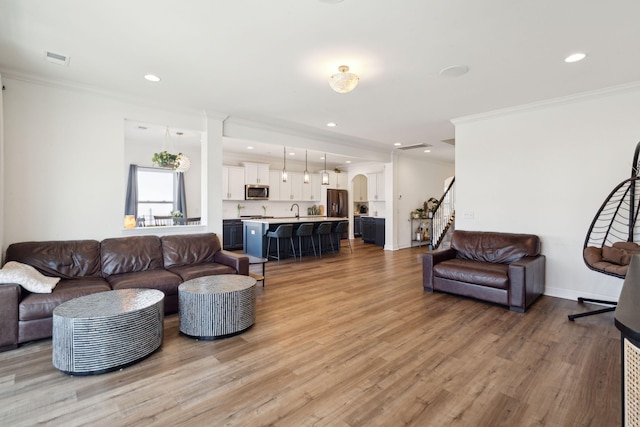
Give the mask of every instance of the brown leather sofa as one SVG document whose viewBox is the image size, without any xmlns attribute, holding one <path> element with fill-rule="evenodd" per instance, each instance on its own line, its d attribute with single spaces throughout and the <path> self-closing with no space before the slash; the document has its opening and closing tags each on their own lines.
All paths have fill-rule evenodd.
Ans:
<svg viewBox="0 0 640 427">
<path fill-rule="evenodd" d="M 164 305 L 166 314 L 178 312 L 178 286 L 184 281 L 201 276 L 221 274 L 237 274 L 248 275 L 249 265 L 248 257 L 222 250 L 218 236 L 212 233 L 163 236 L 136 236 L 106 239 L 101 242 L 93 240 L 26 242 L 12 244 L 7 248 L 6 261 L 15 261 L 33 266 L 44 275 L 61 278 L 52 293 L 32 293 L 17 284 L 0 283 L 0 351 L 11 349 L 24 342 L 51 337 L 52 331 L 52 317 L 54 308 L 63 302 L 81 296 L 114 289 L 137 288 L 151 288 L 163 291 L 165 295 Z"/>
<path fill-rule="evenodd" d="M 450 248 L 423 254 L 423 286 L 426 291 L 439 291 L 478 299 L 506 306 L 514 311 L 523 312 L 545 291 L 545 256 L 540 254 L 540 240 L 536 235 L 454 230 Z"/>
</svg>

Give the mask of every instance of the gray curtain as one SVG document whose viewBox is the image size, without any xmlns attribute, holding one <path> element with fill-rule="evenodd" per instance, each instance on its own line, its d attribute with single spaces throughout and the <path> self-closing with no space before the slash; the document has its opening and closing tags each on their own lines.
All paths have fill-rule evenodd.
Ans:
<svg viewBox="0 0 640 427">
<path fill-rule="evenodd" d="M 176 172 L 174 175 L 174 204 L 173 209 L 182 212 L 183 218 L 187 219 L 187 208 L 185 191 L 184 176 L 183 172 Z"/>
<path fill-rule="evenodd" d="M 130 164 L 126 195 L 125 206 L 125 215 L 134 215 L 135 218 L 137 218 L 138 197 L 137 172 L 137 165 L 133 164 Z"/>
</svg>

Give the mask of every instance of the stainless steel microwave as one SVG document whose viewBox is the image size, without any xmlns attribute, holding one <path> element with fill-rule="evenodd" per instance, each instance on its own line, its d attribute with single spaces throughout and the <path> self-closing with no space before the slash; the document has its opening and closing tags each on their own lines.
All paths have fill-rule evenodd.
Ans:
<svg viewBox="0 0 640 427">
<path fill-rule="evenodd" d="M 263 185 L 245 185 L 245 200 L 269 200 L 269 186 Z"/>
</svg>

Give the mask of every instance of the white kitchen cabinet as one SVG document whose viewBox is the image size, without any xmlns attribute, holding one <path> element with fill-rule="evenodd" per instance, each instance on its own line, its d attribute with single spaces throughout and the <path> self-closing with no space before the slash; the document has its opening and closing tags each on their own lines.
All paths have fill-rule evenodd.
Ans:
<svg viewBox="0 0 640 427">
<path fill-rule="evenodd" d="M 228 166 L 223 166 L 223 179 L 222 183 L 223 193 L 223 200 L 244 200 L 244 191 L 245 187 L 244 178 L 244 167 Z"/>
<path fill-rule="evenodd" d="M 348 174 L 344 172 L 342 173 L 338 173 L 331 171 L 327 173 L 329 173 L 329 183 L 328 188 L 335 189 L 348 189 Z"/>
<path fill-rule="evenodd" d="M 356 175 L 353 180 L 353 202 L 364 202 L 368 201 L 367 185 L 367 178 L 363 175 Z"/>
<path fill-rule="evenodd" d="M 244 169 L 244 176 L 245 184 L 250 185 L 269 185 L 270 178 L 269 175 L 269 165 L 260 163 L 245 162 L 243 163 Z"/>
<path fill-rule="evenodd" d="M 385 201 L 385 193 L 384 172 L 377 173 L 367 174 L 367 192 L 369 201 Z"/>
<path fill-rule="evenodd" d="M 308 184 L 302 184 L 302 201 L 312 201 L 319 202 L 321 199 L 321 192 L 322 188 L 321 183 L 321 174 L 310 174 L 310 179 Z"/>
<path fill-rule="evenodd" d="M 303 181 L 303 173 L 299 172 L 288 172 L 288 181 L 289 199 L 287 200 L 294 201 L 302 201 L 303 199 L 302 191 Z M 281 194 L 282 197 L 282 191 Z"/>
<path fill-rule="evenodd" d="M 271 170 L 269 173 L 269 200 L 273 201 L 277 201 L 282 200 L 281 195 L 280 188 L 280 184 L 282 180 L 282 172 L 277 170 Z"/>
</svg>

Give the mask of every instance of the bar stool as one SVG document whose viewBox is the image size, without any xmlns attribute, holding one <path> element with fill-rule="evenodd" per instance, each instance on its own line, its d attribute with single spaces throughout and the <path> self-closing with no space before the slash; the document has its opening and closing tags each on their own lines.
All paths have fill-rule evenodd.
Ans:
<svg viewBox="0 0 640 427">
<path fill-rule="evenodd" d="M 268 241 L 267 250 L 267 258 L 271 257 L 278 260 L 278 265 L 281 257 L 280 248 L 280 240 L 288 238 L 291 243 L 291 247 L 293 251 L 294 260 L 295 262 L 295 250 L 294 243 L 292 237 L 292 232 L 293 226 L 290 224 L 281 224 L 273 231 L 268 231 L 267 234 Z M 277 256 L 270 256 L 270 243 L 272 238 L 275 238 L 277 243 Z"/>
<path fill-rule="evenodd" d="M 295 232 L 295 234 L 298 238 L 299 255 L 300 263 L 302 260 L 302 240 L 305 236 L 310 238 L 314 253 L 314 256 L 317 256 L 315 245 L 313 237 L 313 223 L 305 223 L 301 224 Z"/>
<path fill-rule="evenodd" d="M 322 256 L 322 237 L 328 234 L 331 243 L 332 253 L 335 253 L 331 233 L 333 232 L 331 231 L 332 223 L 330 222 L 322 222 L 318 227 L 315 232 L 318 236 L 319 244 L 319 249 L 320 259 Z"/>
<path fill-rule="evenodd" d="M 344 221 L 338 223 L 334 231 L 337 235 L 338 247 L 341 247 L 341 236 L 343 233 L 347 233 L 347 239 L 349 246 L 351 254 L 352 252 L 352 248 L 348 234 L 349 229 L 349 225 L 348 221 Z"/>
</svg>

